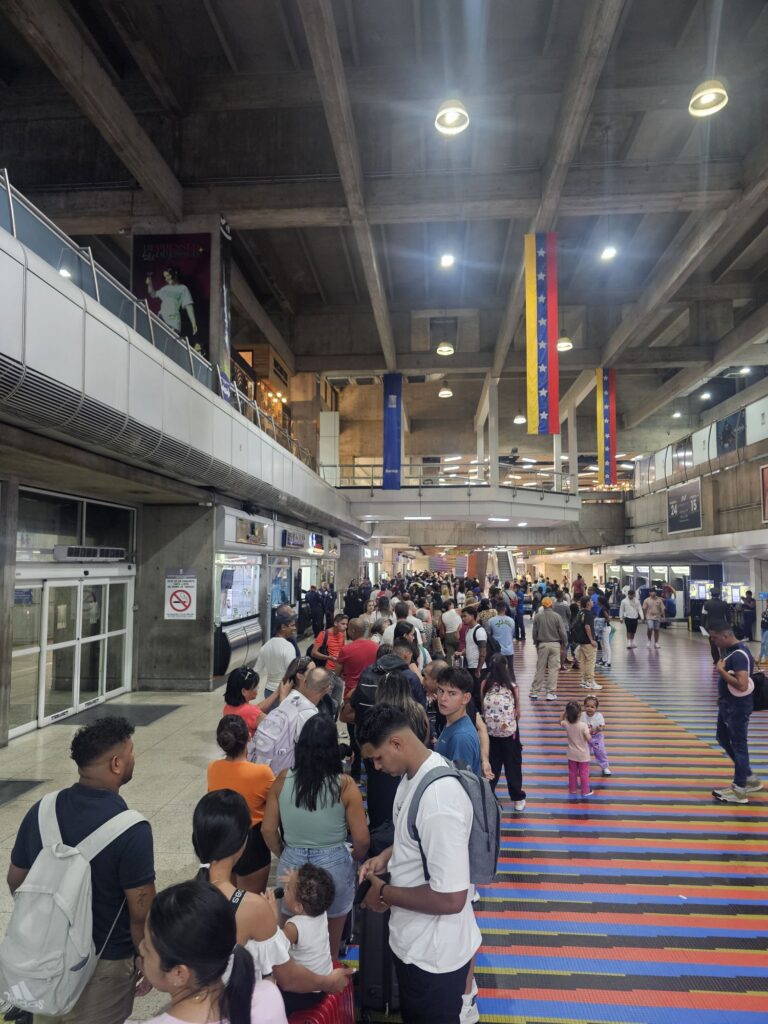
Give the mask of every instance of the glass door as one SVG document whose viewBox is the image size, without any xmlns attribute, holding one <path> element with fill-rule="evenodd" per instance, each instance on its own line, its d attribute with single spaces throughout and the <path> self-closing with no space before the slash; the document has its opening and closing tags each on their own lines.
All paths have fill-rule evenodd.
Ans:
<svg viewBox="0 0 768 1024">
<path fill-rule="evenodd" d="M 38 717 L 38 724 L 43 725 L 74 710 L 76 699 L 76 687 L 79 670 L 79 630 L 81 615 L 81 585 L 77 582 L 45 582 L 43 589 L 42 651 L 40 661 L 40 695 Z"/>
<path fill-rule="evenodd" d="M 9 734 L 15 735 L 37 726 L 38 714 L 40 653 L 41 647 L 42 583 L 38 582 L 15 587 L 12 614 L 12 641 L 11 680 L 9 710 Z"/>
</svg>

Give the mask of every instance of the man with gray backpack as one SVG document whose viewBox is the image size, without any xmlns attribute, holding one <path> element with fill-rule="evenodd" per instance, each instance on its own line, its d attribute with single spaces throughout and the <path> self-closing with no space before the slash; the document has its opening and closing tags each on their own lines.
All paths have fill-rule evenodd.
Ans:
<svg viewBox="0 0 768 1024">
<path fill-rule="evenodd" d="M 24 817 L 12 851 L 7 883 L 14 897 L 14 909 L 0 949 L 0 996 L 18 1008 L 32 1012 L 35 1024 L 122 1024 L 131 1013 L 139 975 L 136 952 L 143 936 L 145 920 L 155 894 L 152 832 L 149 824 L 138 812 L 129 811 L 118 790 L 132 778 L 134 767 L 133 725 L 121 717 L 104 717 L 78 730 L 71 743 L 71 756 L 78 768 L 79 781 L 69 788 L 45 795 Z"/>
<path fill-rule="evenodd" d="M 500 811 L 487 782 L 470 771 L 458 769 L 439 754 L 428 750 L 411 730 L 405 710 L 379 704 L 370 710 L 359 730 L 359 742 L 364 758 L 371 759 L 376 768 L 401 778 L 394 804 L 394 843 L 389 849 L 365 862 L 360 870 L 360 882 L 369 884 L 361 906 L 375 913 L 389 913 L 389 943 L 397 979 L 401 1012 L 407 1024 L 458 1024 L 470 965 L 482 940 L 471 905 L 472 883 L 487 883 L 494 879 L 499 851 Z M 365 985 L 364 950 L 361 941 L 361 986 Z"/>
</svg>

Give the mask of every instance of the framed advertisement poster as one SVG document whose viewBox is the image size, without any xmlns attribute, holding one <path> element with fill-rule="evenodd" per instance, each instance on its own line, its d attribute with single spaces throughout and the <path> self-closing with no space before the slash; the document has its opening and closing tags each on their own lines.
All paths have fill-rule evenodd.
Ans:
<svg viewBox="0 0 768 1024">
<path fill-rule="evenodd" d="M 764 465 L 760 467 L 761 492 L 761 507 L 762 513 L 761 517 L 763 523 L 768 523 L 768 465 Z"/>
<path fill-rule="evenodd" d="M 700 477 L 677 486 L 669 488 L 667 492 L 667 531 L 670 535 L 702 529 L 701 482 Z"/>
</svg>

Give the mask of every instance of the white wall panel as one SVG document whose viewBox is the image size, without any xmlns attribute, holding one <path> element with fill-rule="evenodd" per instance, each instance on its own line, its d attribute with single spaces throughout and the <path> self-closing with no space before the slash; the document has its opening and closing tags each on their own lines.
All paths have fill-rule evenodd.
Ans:
<svg viewBox="0 0 768 1024">
<path fill-rule="evenodd" d="M 228 411 L 222 404 L 215 402 L 213 406 L 213 454 L 214 458 L 228 465 L 231 464 L 232 450 L 232 419 Z"/>
<path fill-rule="evenodd" d="M 129 346 L 127 342 L 128 328 L 121 325 L 122 332 L 118 333 L 100 320 L 87 313 L 85 324 L 85 364 L 84 387 L 86 394 L 107 405 L 124 413 L 128 411 L 128 396 L 127 392 L 129 376 L 128 372 Z"/>
<path fill-rule="evenodd" d="M 15 256 L 0 248 L 0 307 L 2 322 L 2 345 L 4 353 L 20 362 L 22 361 L 23 337 L 22 327 L 24 267 Z M 3 244 L 9 239 L 13 244 L 13 239 L 3 234 Z M 10 250 L 17 248 L 15 244 L 6 246 Z M 23 256 L 23 249 L 17 255 Z"/>
<path fill-rule="evenodd" d="M 232 466 L 244 473 L 248 473 L 248 428 L 250 425 L 247 420 L 237 417 L 233 412 L 232 446 L 231 461 Z"/>
<path fill-rule="evenodd" d="M 163 373 L 163 433 L 185 444 L 189 444 L 190 422 L 197 407 L 197 397 L 174 372 L 167 364 Z"/>
<path fill-rule="evenodd" d="M 764 397 L 746 407 L 746 444 L 749 445 L 768 438 L 768 397 Z"/>
<path fill-rule="evenodd" d="M 657 485 L 663 483 L 665 479 L 665 466 L 667 449 L 663 449 L 656 453 L 654 458 L 656 478 Z"/>
<path fill-rule="evenodd" d="M 692 440 L 693 460 L 694 466 L 700 465 L 708 461 L 708 448 L 710 437 L 710 426 L 697 431 L 692 436 Z"/>
<path fill-rule="evenodd" d="M 26 319 L 26 362 L 33 368 L 49 377 L 78 390 L 82 390 L 82 380 L 84 317 L 83 309 L 60 291 L 33 274 L 27 272 Z M 73 287 L 74 298 L 83 294 Z"/>
<path fill-rule="evenodd" d="M 213 435 L 214 407 L 212 401 L 204 396 L 194 395 L 190 401 L 189 441 L 193 447 L 207 455 L 211 455 L 213 450 Z"/>
<path fill-rule="evenodd" d="M 134 343 L 130 345 L 129 368 L 129 390 L 128 397 L 129 413 L 132 418 L 157 430 L 162 430 L 163 410 L 163 367 L 159 356 Z"/>
</svg>

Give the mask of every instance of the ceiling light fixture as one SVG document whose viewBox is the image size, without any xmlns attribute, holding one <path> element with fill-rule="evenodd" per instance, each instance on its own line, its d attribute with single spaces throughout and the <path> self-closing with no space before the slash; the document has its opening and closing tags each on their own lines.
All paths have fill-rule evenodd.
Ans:
<svg viewBox="0 0 768 1024">
<path fill-rule="evenodd" d="M 572 340 L 564 335 L 562 335 L 557 339 L 556 346 L 558 352 L 567 352 L 572 350 L 574 346 Z"/>
<path fill-rule="evenodd" d="M 460 455 L 453 455 L 449 456 L 444 456 L 443 459 L 444 462 L 452 462 L 461 460 L 462 456 Z"/>
<path fill-rule="evenodd" d="M 533 465 L 537 464 L 537 460 L 529 457 L 522 457 L 520 461 L 523 463 Z"/>
<path fill-rule="evenodd" d="M 725 107 L 728 102 L 728 94 L 724 85 L 720 80 L 712 79 L 700 83 L 694 90 L 688 105 L 689 113 L 693 116 L 699 118 L 711 116 Z"/>
<path fill-rule="evenodd" d="M 436 354 L 445 357 L 453 355 L 455 350 L 453 345 L 448 341 L 441 341 L 436 348 Z"/>
<path fill-rule="evenodd" d="M 509 518 L 501 517 L 488 517 L 488 522 L 509 522 Z"/>
<path fill-rule="evenodd" d="M 672 418 L 678 419 L 681 418 L 682 414 L 681 412 L 676 410 L 672 414 Z"/>
<path fill-rule="evenodd" d="M 517 526 L 520 527 L 525 527 L 529 524 L 525 521 L 520 521 L 522 522 L 518 522 Z"/>
<path fill-rule="evenodd" d="M 748 375 L 752 372 L 750 367 L 742 367 L 740 371 L 741 376 L 742 375 Z"/>
<path fill-rule="evenodd" d="M 700 395 L 700 399 L 704 401 L 707 401 L 711 399 L 711 393 L 707 391 L 705 391 Z"/>
<path fill-rule="evenodd" d="M 459 99 L 448 99 L 442 103 L 437 112 L 434 124 L 438 132 L 445 135 L 453 136 L 462 133 L 469 125 L 470 120 L 467 108 Z"/>
<path fill-rule="evenodd" d="M 456 261 L 453 253 L 447 252 L 440 255 L 440 260 L 439 260 L 441 268 L 448 269 L 454 266 Z"/>
<path fill-rule="evenodd" d="M 527 423 L 527 419 L 520 409 L 514 417 L 513 422 L 516 425 L 523 425 Z"/>
<path fill-rule="evenodd" d="M 430 516 L 403 516 L 404 521 L 428 521 L 433 518 Z"/>
<path fill-rule="evenodd" d="M 600 259 L 607 262 L 613 260 L 616 256 L 618 252 L 617 248 L 612 245 L 605 246 L 600 254 Z"/>
<path fill-rule="evenodd" d="M 448 398 L 453 397 L 453 392 L 449 386 L 443 385 L 440 389 L 438 393 L 438 398 Z"/>
</svg>

